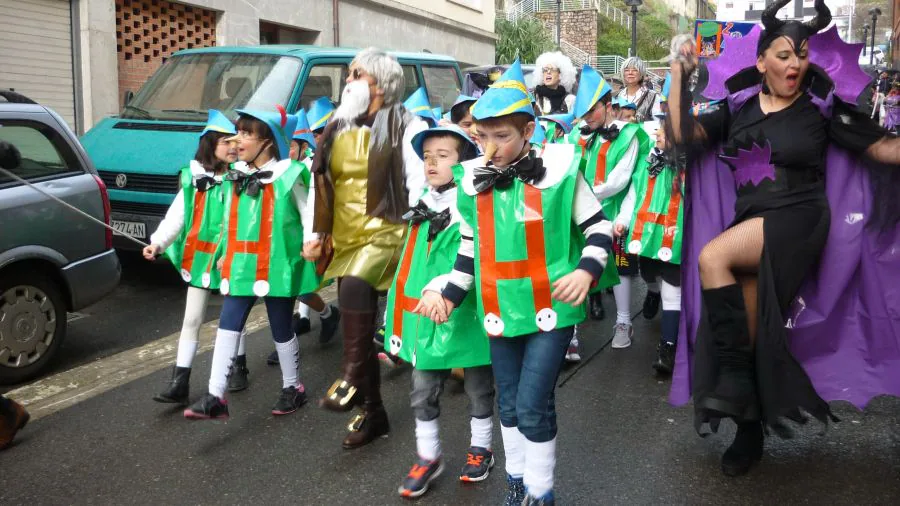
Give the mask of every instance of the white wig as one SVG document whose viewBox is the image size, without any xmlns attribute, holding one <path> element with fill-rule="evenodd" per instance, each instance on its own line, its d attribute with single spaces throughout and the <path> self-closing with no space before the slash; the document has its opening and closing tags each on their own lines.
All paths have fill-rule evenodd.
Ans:
<svg viewBox="0 0 900 506">
<path fill-rule="evenodd" d="M 620 69 L 620 75 L 624 75 L 624 71 L 629 68 L 634 68 L 639 72 L 641 81 L 645 79 L 647 72 L 646 65 L 642 59 L 636 56 L 634 56 L 626 59 L 623 63 Z"/>
<path fill-rule="evenodd" d="M 535 70 L 532 75 L 533 81 L 533 88 L 543 84 L 543 76 L 542 69 L 546 66 L 557 68 L 560 72 L 560 85 L 563 86 L 568 93 L 572 93 L 575 87 L 577 76 L 576 70 L 571 60 L 560 52 L 548 52 L 540 55 L 537 59 L 535 65 Z"/>
<path fill-rule="evenodd" d="M 389 106 L 401 101 L 404 88 L 404 76 L 402 68 L 396 58 L 377 48 L 371 47 L 359 52 L 351 64 L 355 63 L 369 74 L 375 78 L 376 87 L 384 91 L 384 105 Z"/>
</svg>

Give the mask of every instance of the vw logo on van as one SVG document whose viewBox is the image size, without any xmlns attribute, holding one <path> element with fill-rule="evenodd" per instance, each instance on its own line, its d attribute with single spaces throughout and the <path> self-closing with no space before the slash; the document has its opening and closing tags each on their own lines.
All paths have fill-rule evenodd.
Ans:
<svg viewBox="0 0 900 506">
<path fill-rule="evenodd" d="M 125 188 L 127 184 L 127 176 L 124 174 L 118 174 L 115 179 L 115 183 L 118 188 Z"/>
</svg>

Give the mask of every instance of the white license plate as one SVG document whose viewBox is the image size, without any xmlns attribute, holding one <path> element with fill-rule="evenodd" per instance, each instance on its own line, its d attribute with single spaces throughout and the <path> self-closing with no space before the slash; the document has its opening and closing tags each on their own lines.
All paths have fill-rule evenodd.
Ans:
<svg viewBox="0 0 900 506">
<path fill-rule="evenodd" d="M 128 235 L 140 238 L 146 237 L 146 229 L 144 223 L 123 221 L 115 220 L 111 220 L 111 226 L 113 227 L 115 235 Z"/>
</svg>

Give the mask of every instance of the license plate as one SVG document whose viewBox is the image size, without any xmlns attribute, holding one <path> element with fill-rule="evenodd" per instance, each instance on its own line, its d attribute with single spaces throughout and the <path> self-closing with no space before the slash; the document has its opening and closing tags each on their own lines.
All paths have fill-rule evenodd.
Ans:
<svg viewBox="0 0 900 506">
<path fill-rule="evenodd" d="M 140 238 L 146 237 L 146 229 L 144 223 L 123 221 L 115 220 L 111 220 L 111 226 L 113 227 L 115 235 L 128 235 Z"/>
</svg>

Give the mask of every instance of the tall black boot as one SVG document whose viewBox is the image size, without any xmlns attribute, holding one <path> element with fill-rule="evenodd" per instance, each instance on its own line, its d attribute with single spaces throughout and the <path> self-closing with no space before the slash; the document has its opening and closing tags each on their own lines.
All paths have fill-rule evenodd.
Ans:
<svg viewBox="0 0 900 506">
<path fill-rule="evenodd" d="M 760 419 L 760 409 L 756 393 L 754 361 L 754 350 L 750 337 L 742 289 L 738 283 L 724 287 L 702 291 L 703 300 L 706 306 L 710 326 L 718 360 L 718 376 L 716 385 L 711 392 L 699 400 L 699 406 L 717 416 L 725 418 L 733 418 L 737 421 L 751 421 Z"/>
<path fill-rule="evenodd" d="M 171 403 L 180 404 L 185 406 L 188 404 L 189 392 L 189 381 L 191 372 L 191 368 L 178 367 L 176 366 L 173 371 L 172 378 L 166 390 L 154 396 L 153 400 L 162 403 Z"/>
<path fill-rule="evenodd" d="M 733 442 L 723 455 L 721 465 L 722 472 L 727 476 L 736 477 L 747 473 L 753 464 L 761 460 L 763 450 L 764 436 L 761 421 L 738 423 L 737 433 Z"/>
</svg>

